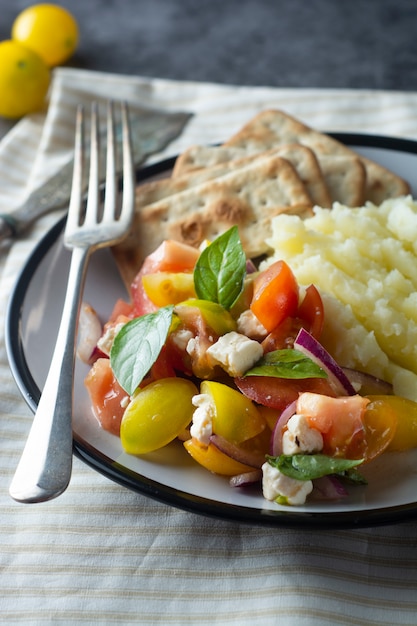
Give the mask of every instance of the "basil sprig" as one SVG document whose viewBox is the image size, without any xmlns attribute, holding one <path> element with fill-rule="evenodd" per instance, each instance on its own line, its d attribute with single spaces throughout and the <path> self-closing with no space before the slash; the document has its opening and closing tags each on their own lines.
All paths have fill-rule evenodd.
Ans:
<svg viewBox="0 0 417 626">
<path fill-rule="evenodd" d="M 246 372 L 244 376 L 263 376 L 290 379 L 323 378 L 327 378 L 327 373 L 308 357 L 297 350 L 293 349 L 283 349 L 266 353 L 255 365 L 255 366 Z"/>
<path fill-rule="evenodd" d="M 195 290 L 198 298 L 218 303 L 227 310 L 231 308 L 238 298 L 242 291 L 246 272 L 246 257 L 241 244 L 237 226 L 234 226 L 217 238 L 203 250 L 196 264 L 194 271 L 194 280 Z"/>
<path fill-rule="evenodd" d="M 336 458 L 321 454 L 303 455 L 305 454 L 287 455 L 282 454 L 276 457 L 267 456 L 268 463 L 277 469 L 283 474 L 289 477 L 303 481 L 312 480 L 325 476 L 333 474 L 349 477 L 349 471 L 363 463 L 363 459 L 354 460 L 341 458 Z M 355 482 L 360 482 L 358 472 L 355 475 Z M 364 478 L 361 482 L 366 482 Z"/>
<path fill-rule="evenodd" d="M 125 324 L 115 338 L 111 350 L 110 357 L 111 367 L 119 383 L 126 392 L 132 395 L 157 359 L 165 342 L 173 320 L 173 306 L 166 306 L 155 312 L 138 317 Z M 227 310 L 231 308 L 243 290 L 243 284 L 246 273 L 246 258 L 239 237 L 237 225 L 215 239 L 201 254 L 194 269 L 194 280 L 196 292 L 198 298 L 218 303 Z"/>
<path fill-rule="evenodd" d="M 115 337 L 110 354 L 111 367 L 119 383 L 128 394 L 132 395 L 157 359 L 165 342 L 171 325 L 173 314 L 173 306 L 169 305 L 160 309 L 154 313 L 150 313 L 133 319 L 124 325 Z"/>
</svg>

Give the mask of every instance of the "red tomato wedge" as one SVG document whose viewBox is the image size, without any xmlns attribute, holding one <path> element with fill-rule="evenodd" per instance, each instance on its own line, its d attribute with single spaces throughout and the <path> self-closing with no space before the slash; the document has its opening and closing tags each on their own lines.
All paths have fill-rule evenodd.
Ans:
<svg viewBox="0 0 417 626">
<path fill-rule="evenodd" d="M 326 379 L 313 378 L 300 380 L 276 378 L 263 376 L 250 376 L 242 378 L 235 378 L 235 384 L 242 393 L 255 402 L 264 406 L 281 411 L 285 409 L 289 404 L 297 399 L 300 393 L 307 391 L 314 393 L 334 396 L 334 392 L 330 385 Z"/>
<path fill-rule="evenodd" d="M 253 296 L 250 308 L 257 318 L 269 332 L 278 326 L 285 318 L 296 316 L 298 305 L 298 284 L 289 266 L 283 261 L 277 261 L 255 278 L 253 286 Z"/>
<path fill-rule="evenodd" d="M 197 249 L 182 243 L 171 240 L 165 240 L 155 251 L 146 258 L 140 270 L 136 276 L 131 286 L 131 292 L 135 315 L 137 316 L 152 312 L 158 308 L 150 299 L 147 295 L 143 286 L 142 277 L 146 275 L 158 272 L 192 272 L 201 251 Z"/>
<path fill-rule="evenodd" d="M 149 373 L 143 380 L 140 386 L 142 388 L 155 381 L 162 379 L 171 378 L 176 377 L 176 372 L 174 368 L 174 364 L 175 362 L 167 345 L 164 345 L 158 357 L 152 366 Z"/>
<path fill-rule="evenodd" d="M 333 398 L 314 393 L 302 393 L 297 400 L 296 412 L 306 416 L 310 427 L 315 428 L 321 432 L 324 443 L 323 452 L 332 456 L 338 456 L 348 458 L 363 458 L 365 443 L 363 420 L 364 412 L 369 400 L 360 396 L 350 396 Z"/>
<path fill-rule="evenodd" d="M 110 366 L 110 360 L 107 358 L 100 358 L 94 363 L 85 380 L 85 385 L 89 394 L 94 414 L 100 423 L 102 428 L 114 434 L 119 435 L 120 431 L 120 425 L 124 410 L 122 406 L 124 398 L 128 398 L 127 393 L 123 390 L 117 381 Z"/>
<path fill-rule="evenodd" d="M 121 320 L 122 318 L 129 319 L 133 316 L 133 309 L 132 304 L 127 302 L 122 299 L 118 299 L 115 304 L 112 312 L 110 316 L 106 325 L 111 325 Z"/>
<path fill-rule="evenodd" d="M 314 285 L 310 285 L 306 290 L 305 296 L 299 306 L 297 316 L 302 320 L 306 322 L 306 329 L 314 338 L 319 339 L 323 328 L 324 320 L 324 306 L 319 292 Z"/>
<path fill-rule="evenodd" d="M 300 330 L 304 325 L 303 319 L 288 317 L 286 319 L 269 333 L 262 342 L 262 346 L 265 353 L 288 348 L 293 348 L 295 339 L 297 336 Z"/>
<path fill-rule="evenodd" d="M 323 453 L 328 455 L 354 459 L 364 458 L 368 462 L 383 452 L 387 447 L 393 438 L 397 427 L 398 416 L 390 403 L 382 398 L 363 397 L 358 395 L 346 397 L 332 398 L 313 393 L 304 393 L 299 396 L 296 406 L 296 412 L 306 416 L 310 426 L 320 431 L 323 437 L 324 444 Z"/>
</svg>

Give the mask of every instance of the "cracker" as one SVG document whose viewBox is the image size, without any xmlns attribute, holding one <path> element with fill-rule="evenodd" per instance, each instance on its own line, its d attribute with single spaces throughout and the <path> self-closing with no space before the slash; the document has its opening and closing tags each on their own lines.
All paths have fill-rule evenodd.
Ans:
<svg viewBox="0 0 417 626">
<path fill-rule="evenodd" d="M 253 161 L 253 156 L 234 161 L 220 162 L 209 167 L 191 169 L 189 172 L 184 172 L 182 175 L 174 177 L 172 173 L 171 177 L 139 185 L 136 190 L 136 205 L 139 207 L 159 201 L 172 195 L 186 190 L 211 180 L 218 178 L 235 171 Z"/>
<path fill-rule="evenodd" d="M 329 156 L 323 155 L 318 157 L 319 163 L 333 202 L 338 202 L 350 207 L 356 207 L 364 205 L 366 198 L 366 187 L 367 179 L 365 166 L 359 157 L 347 155 Z"/>
<path fill-rule="evenodd" d="M 294 118 L 279 110 L 266 110 L 256 116 L 224 144 L 225 148 L 233 147 L 253 151 L 270 149 L 279 144 L 296 142 L 310 147 L 317 156 L 324 155 L 344 155 L 357 156 L 355 152 L 334 138 L 312 129 Z M 410 190 L 408 183 L 400 177 L 382 166 L 364 157 L 360 157 L 365 167 L 366 173 L 366 186 L 365 199 L 379 205 L 383 199 L 409 194 Z"/>
<path fill-rule="evenodd" d="M 286 144 L 265 152 L 255 152 L 248 155 L 241 149 L 225 148 L 221 146 L 217 147 L 193 146 L 190 151 L 185 151 L 177 160 L 181 160 L 180 166 L 177 170 L 177 176 L 174 176 L 175 168 L 172 177 L 172 182 L 164 181 L 159 187 L 163 193 L 167 192 L 171 186 L 175 189 L 177 184 L 180 186 L 186 184 L 190 185 L 224 174 L 245 164 L 250 160 L 270 155 L 280 156 L 287 159 L 295 168 L 305 186 L 314 204 L 327 208 L 331 206 L 332 200 L 318 161 L 312 150 L 305 146 L 295 144 Z M 187 162 L 190 166 L 187 172 Z"/>
<path fill-rule="evenodd" d="M 188 148 L 177 157 L 172 173 L 172 177 L 175 178 L 196 170 L 203 168 L 207 168 L 247 156 L 247 150 L 236 148 L 226 148 L 223 146 L 206 146 L 196 145 Z"/>
<path fill-rule="evenodd" d="M 256 257 L 270 251 L 266 243 L 271 234 L 271 218 L 286 211 L 304 217 L 312 215 L 312 202 L 294 167 L 283 157 L 269 156 L 254 161 L 221 177 L 205 182 L 142 207 L 136 211 L 132 229 L 127 239 L 112 249 L 126 285 L 130 284 L 147 255 L 154 251 L 164 239 L 174 239 L 197 247 L 206 239 L 212 240 L 233 225 L 238 225 L 242 244 L 248 257 Z"/>
</svg>

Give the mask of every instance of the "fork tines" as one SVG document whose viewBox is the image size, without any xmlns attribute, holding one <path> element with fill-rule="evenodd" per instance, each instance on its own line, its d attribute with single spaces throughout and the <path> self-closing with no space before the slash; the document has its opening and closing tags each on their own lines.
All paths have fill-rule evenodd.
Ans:
<svg viewBox="0 0 417 626">
<path fill-rule="evenodd" d="M 94 227 L 101 222 L 113 221 L 117 218 L 123 222 L 132 218 L 132 205 L 134 201 L 134 170 L 128 114 L 128 105 L 124 102 L 120 103 L 121 146 L 117 145 L 118 134 L 116 130 L 116 102 L 108 101 L 106 108 L 106 128 L 104 133 L 100 132 L 100 123 L 99 106 L 97 102 L 91 103 L 90 120 L 90 146 L 86 146 L 85 138 L 87 127 L 87 116 L 83 105 L 77 107 L 74 160 L 74 166 L 71 198 L 67 221 L 67 233 L 78 226 Z M 123 191 L 121 207 L 118 181 L 118 160 L 119 152 L 123 177 Z M 104 160 L 100 146 L 102 140 L 106 140 L 106 157 Z M 85 179 L 86 161 L 89 157 L 89 166 L 88 183 Z M 105 181 L 104 203 L 102 201 L 101 185 Z M 85 205 L 83 199 L 87 187 L 87 200 Z"/>
</svg>

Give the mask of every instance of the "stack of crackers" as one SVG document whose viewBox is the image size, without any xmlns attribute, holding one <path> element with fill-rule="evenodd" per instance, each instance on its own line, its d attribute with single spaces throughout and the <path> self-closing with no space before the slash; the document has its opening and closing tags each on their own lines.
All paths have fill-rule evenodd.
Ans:
<svg viewBox="0 0 417 626">
<path fill-rule="evenodd" d="M 317 131 L 279 110 L 266 110 L 256 116 L 221 146 L 192 146 L 178 157 L 170 177 L 140 185 L 137 189 L 135 221 L 130 236 L 113 250 L 126 284 L 130 284 L 146 256 L 155 250 L 164 239 L 174 239 L 197 247 L 205 240 L 212 240 L 233 225 L 238 225 L 241 241 L 248 257 L 254 258 L 269 252 L 266 241 L 270 235 L 271 218 L 282 213 L 290 213 L 305 217 L 312 215 L 314 205 L 331 208 L 335 201 L 351 207 L 361 206 L 368 200 L 378 205 L 385 199 L 408 194 L 411 189 L 406 181 L 380 165 L 358 154 L 330 136 Z"/>
</svg>

